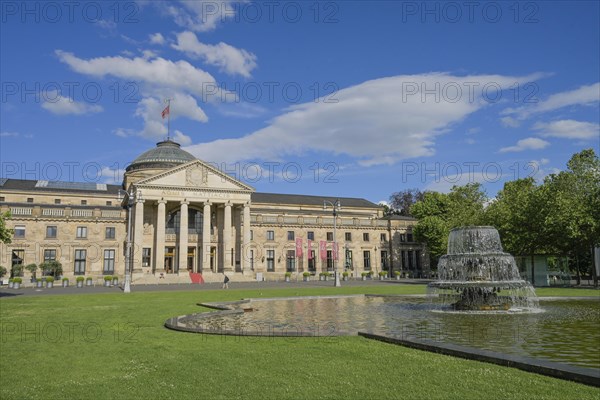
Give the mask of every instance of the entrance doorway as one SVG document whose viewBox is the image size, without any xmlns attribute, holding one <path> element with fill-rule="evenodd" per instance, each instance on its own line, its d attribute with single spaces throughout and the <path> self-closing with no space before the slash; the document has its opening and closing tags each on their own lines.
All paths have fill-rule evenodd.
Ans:
<svg viewBox="0 0 600 400">
<path fill-rule="evenodd" d="M 175 257 L 175 248 L 173 247 L 166 247 L 165 250 L 164 269 L 166 274 L 174 273 Z"/>
</svg>

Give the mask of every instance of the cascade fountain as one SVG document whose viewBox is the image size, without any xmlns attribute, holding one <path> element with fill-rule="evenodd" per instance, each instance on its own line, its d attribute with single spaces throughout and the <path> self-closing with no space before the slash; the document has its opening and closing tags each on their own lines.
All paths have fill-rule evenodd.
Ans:
<svg viewBox="0 0 600 400">
<path fill-rule="evenodd" d="M 537 297 L 531 284 L 521 278 L 513 256 L 503 251 L 498 231 L 492 226 L 470 226 L 452 229 L 449 235 L 447 254 L 441 257 L 438 264 L 438 280 L 429 284 L 428 288 L 432 301 L 440 306 L 441 310 L 470 311 L 499 311 L 526 312 L 539 310 L 539 305 Z"/>
</svg>

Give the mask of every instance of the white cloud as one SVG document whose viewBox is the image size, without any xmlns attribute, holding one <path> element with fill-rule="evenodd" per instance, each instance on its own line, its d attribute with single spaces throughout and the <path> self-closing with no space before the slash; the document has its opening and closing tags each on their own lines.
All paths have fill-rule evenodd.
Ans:
<svg viewBox="0 0 600 400">
<path fill-rule="evenodd" d="M 574 90 L 557 93 L 548 97 L 547 99 L 530 105 L 517 108 L 508 108 L 502 111 L 501 115 L 511 116 L 517 120 L 523 120 L 533 115 L 553 111 L 561 108 L 578 105 L 590 105 L 600 102 L 600 82 L 595 84 L 582 86 Z M 502 122 L 506 124 L 503 118 Z M 508 123 L 507 126 L 513 126 Z"/>
<path fill-rule="evenodd" d="M 141 57 L 131 58 L 119 56 L 94 58 L 87 60 L 79 58 L 71 53 L 60 50 L 55 51 L 60 61 L 68 65 L 76 72 L 91 76 L 99 77 L 112 76 L 123 79 L 142 82 L 149 86 L 179 90 L 201 96 L 208 90 L 218 86 L 213 76 L 185 61 L 174 62 L 160 57 L 152 59 L 146 59 Z M 218 97 L 226 99 L 224 95 Z"/>
<path fill-rule="evenodd" d="M 537 138 L 530 137 L 530 138 L 523 139 L 519 140 L 515 146 L 504 147 L 499 150 L 500 153 L 513 152 L 518 152 L 528 150 L 539 150 L 547 147 L 550 143 L 544 140 Z"/>
<path fill-rule="evenodd" d="M 398 76 L 368 81 L 339 91 L 333 95 L 337 103 L 323 102 L 324 99 L 291 107 L 283 114 L 273 119 L 267 127 L 240 138 L 222 139 L 207 143 L 196 144 L 186 148 L 197 157 L 208 161 L 217 160 L 230 162 L 261 159 L 268 160 L 287 155 L 301 155 L 309 151 L 348 155 L 357 159 L 364 166 L 395 163 L 403 159 L 433 155 L 435 151 L 435 138 L 449 129 L 455 124 L 488 104 L 479 93 L 470 99 L 466 84 L 479 83 L 480 87 L 493 82 L 505 88 L 517 81 L 530 81 L 533 77 L 483 76 L 452 76 L 441 72 L 422 75 Z M 445 101 L 444 97 L 426 96 L 423 102 L 421 87 L 432 88 L 437 84 L 441 87 L 454 84 L 465 88 L 461 97 Z M 409 95 L 405 92 L 409 85 L 413 94 Z"/>
<path fill-rule="evenodd" d="M 196 36 L 193 32 L 187 31 L 177 34 L 177 43 L 171 46 L 175 49 L 184 52 L 190 57 L 195 58 L 200 58 L 208 64 L 219 67 L 221 71 L 231 75 L 239 74 L 247 78 L 251 76 L 251 71 L 257 67 L 256 61 L 257 57 L 253 54 L 243 49 L 239 49 L 225 43 L 221 42 L 215 45 L 206 44 L 199 42 Z"/>
<path fill-rule="evenodd" d="M 473 139 L 469 138 L 465 140 L 466 143 L 470 145 L 472 145 L 476 143 L 477 142 Z"/>
<path fill-rule="evenodd" d="M 43 108 L 57 115 L 71 115 L 69 114 L 78 115 L 89 114 L 102 112 L 103 108 L 99 105 L 92 105 L 80 102 L 77 102 L 70 98 L 62 95 L 55 90 L 46 92 L 44 96 L 44 102 L 42 105 Z"/>
<path fill-rule="evenodd" d="M 19 132 L 14 132 L 2 131 L 4 132 L 0 132 L 0 138 L 24 138 L 28 139 L 33 138 L 33 135 L 31 134 L 22 134 Z"/>
<path fill-rule="evenodd" d="M 539 160 L 532 160 L 527 163 L 526 169 L 528 172 L 527 176 L 531 176 L 538 182 L 542 182 L 545 177 L 553 173 L 559 173 L 560 171 L 559 169 L 550 167 L 544 167 L 550 163 L 548 158 L 543 158 Z"/>
<path fill-rule="evenodd" d="M 161 33 L 155 33 L 149 35 L 149 39 L 151 44 L 162 45 L 165 43 L 165 39 Z"/>
<path fill-rule="evenodd" d="M 107 166 L 102 166 L 100 176 L 103 183 L 112 184 L 118 184 L 122 182 L 122 179 L 126 169 L 113 169 Z"/>
<path fill-rule="evenodd" d="M 508 116 L 504 117 L 503 117 L 500 119 L 503 126 L 515 128 L 520 126 L 521 122 L 518 120 L 512 117 Z"/>
<path fill-rule="evenodd" d="M 584 122 L 572 120 L 559 120 L 554 122 L 544 123 L 538 122 L 533 126 L 533 130 L 537 130 L 540 135 L 544 137 L 553 137 L 573 139 L 581 139 L 585 140 L 592 139 L 600 139 L 600 125 L 596 123 Z"/>
<path fill-rule="evenodd" d="M 234 4 L 243 2 L 242 1 L 222 0 L 196 0 L 194 1 L 182 0 L 177 3 L 173 2 L 156 2 L 155 4 L 161 8 L 164 13 L 172 18 L 176 24 L 196 32 L 207 32 L 215 29 L 219 23 L 224 22 L 228 19 L 232 18 L 236 15 Z"/>
</svg>

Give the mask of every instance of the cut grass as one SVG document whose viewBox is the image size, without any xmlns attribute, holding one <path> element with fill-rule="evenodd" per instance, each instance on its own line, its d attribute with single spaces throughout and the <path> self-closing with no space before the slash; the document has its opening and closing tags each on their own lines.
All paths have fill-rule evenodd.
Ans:
<svg viewBox="0 0 600 400">
<path fill-rule="evenodd" d="M 110 399 L 148 398 L 241 399 L 380 399 L 384 398 L 441 399 L 521 398 L 526 399 L 599 399 L 600 389 L 498 366 L 428 353 L 357 337 L 291 338 L 211 336 L 170 331 L 162 326 L 168 317 L 202 311 L 197 302 L 237 300 L 241 298 L 364 293 L 395 294 L 424 294 L 424 286 L 395 286 L 391 287 L 361 287 L 193 291 L 130 293 L 0 298 L 0 399 L 40 398 L 47 399 L 87 398 Z"/>
</svg>

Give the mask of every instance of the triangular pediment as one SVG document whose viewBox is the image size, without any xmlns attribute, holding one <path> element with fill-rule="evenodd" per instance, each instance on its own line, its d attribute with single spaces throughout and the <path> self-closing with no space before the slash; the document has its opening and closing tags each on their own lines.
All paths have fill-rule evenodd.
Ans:
<svg viewBox="0 0 600 400">
<path fill-rule="evenodd" d="M 138 181 L 136 185 L 152 186 L 159 187 L 201 189 L 224 190 L 240 191 L 255 192 L 254 188 L 238 180 L 210 165 L 200 160 L 196 160 L 173 168 L 151 177 Z"/>
</svg>

